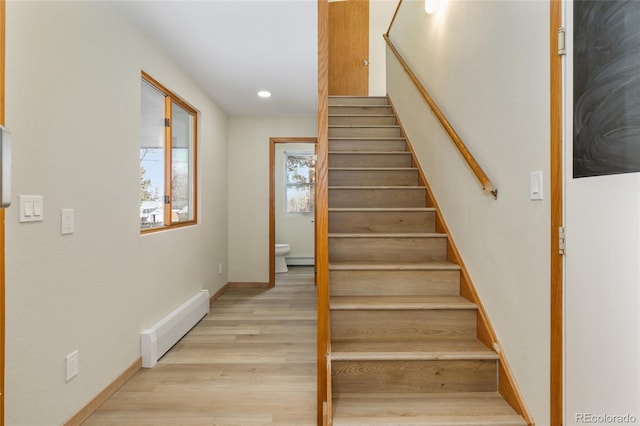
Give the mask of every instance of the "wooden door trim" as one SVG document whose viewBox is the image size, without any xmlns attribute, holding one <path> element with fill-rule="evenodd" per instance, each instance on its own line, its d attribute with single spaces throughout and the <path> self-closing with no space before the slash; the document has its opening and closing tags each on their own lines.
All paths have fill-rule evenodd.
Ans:
<svg viewBox="0 0 640 426">
<path fill-rule="evenodd" d="M 317 143 L 317 137 L 271 137 L 269 140 L 269 223 L 269 288 L 275 287 L 275 145 L 281 143 Z"/>
<path fill-rule="evenodd" d="M 550 164 L 551 202 L 550 257 L 550 322 L 551 326 L 550 333 L 550 424 L 557 426 L 563 426 L 564 391 L 563 386 L 564 373 L 563 368 L 563 346 L 564 342 L 563 329 L 563 297 L 564 293 L 563 276 L 563 257 L 559 252 L 559 229 L 563 224 L 563 142 L 562 138 L 563 126 L 562 100 L 563 96 L 562 77 L 562 60 L 558 52 L 558 46 L 557 42 L 558 30 L 562 25 L 563 0 L 551 0 L 550 5 L 550 136 Z"/>
</svg>

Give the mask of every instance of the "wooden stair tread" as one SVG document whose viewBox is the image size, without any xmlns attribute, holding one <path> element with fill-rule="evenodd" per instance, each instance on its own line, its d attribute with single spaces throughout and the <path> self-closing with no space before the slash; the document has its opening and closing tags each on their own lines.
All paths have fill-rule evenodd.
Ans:
<svg viewBox="0 0 640 426">
<path fill-rule="evenodd" d="M 335 155 L 344 155 L 342 154 L 351 155 L 406 155 L 410 156 L 412 152 L 406 151 L 329 151 L 328 154 L 330 155 L 334 154 Z"/>
<path fill-rule="evenodd" d="M 328 188 L 329 190 L 334 189 L 367 189 L 372 190 L 383 189 L 381 190 L 390 189 L 414 190 L 425 190 L 425 186 L 355 186 L 352 185 L 348 186 L 329 186 Z"/>
<path fill-rule="evenodd" d="M 363 108 L 390 108 L 391 106 L 390 104 L 386 103 L 372 103 L 374 102 L 369 103 L 365 102 L 361 103 L 350 103 L 346 104 L 336 103 L 332 103 L 330 98 L 329 103 L 329 107 L 340 107 Z"/>
<path fill-rule="evenodd" d="M 486 361 L 496 361 L 500 358 L 493 353 L 484 351 L 479 352 L 467 351 L 398 351 L 376 352 L 372 351 L 364 352 L 336 352 L 331 355 L 332 361 L 429 361 L 475 361 L 479 360 Z"/>
<path fill-rule="evenodd" d="M 332 341 L 331 354 L 331 359 L 336 361 L 341 360 L 479 360 L 498 360 L 500 355 L 486 347 L 483 343 L 476 339 L 444 338 L 434 339 L 408 340 L 382 340 L 370 341 L 338 339 Z"/>
<path fill-rule="evenodd" d="M 418 169 L 414 167 L 330 167 L 328 171 L 417 171 Z"/>
<path fill-rule="evenodd" d="M 363 113 L 359 114 L 355 113 L 331 114 L 327 114 L 329 118 L 334 117 L 355 117 L 359 118 L 364 117 L 378 118 L 383 117 L 395 117 L 394 113 L 382 114 L 377 114 Z M 376 107 L 383 108 L 387 108 L 389 107 L 384 105 L 380 105 Z M 366 107 L 370 108 L 373 106 L 352 106 L 355 107 Z"/>
<path fill-rule="evenodd" d="M 396 208 L 374 207 L 353 207 L 349 208 L 329 208 L 328 211 L 331 212 L 435 212 L 437 209 L 430 207 L 400 207 Z"/>
<path fill-rule="evenodd" d="M 329 101 L 336 100 L 342 100 L 361 99 L 374 101 L 377 100 L 388 100 L 388 97 L 384 95 L 372 96 L 350 95 L 328 95 Z"/>
<path fill-rule="evenodd" d="M 399 128 L 400 126 L 401 125 L 395 124 L 333 124 L 329 124 L 330 129 L 331 128 Z"/>
<path fill-rule="evenodd" d="M 446 426 L 525 426 L 526 422 L 512 409 L 497 392 L 468 392 L 464 393 L 378 393 L 374 394 L 352 393 L 334 393 L 333 398 L 333 422 L 335 426 L 348 425 L 353 426 L 358 425 L 383 426 L 399 425 Z"/>
<path fill-rule="evenodd" d="M 476 305 L 461 296 L 340 296 L 338 297 L 332 297 L 330 301 L 330 310 L 432 310 L 461 310 L 477 309 Z"/>
<path fill-rule="evenodd" d="M 331 140 L 335 139 L 337 140 L 368 141 L 400 140 L 404 141 L 406 138 L 399 136 L 384 136 L 380 137 L 364 136 L 329 136 L 328 139 Z M 398 152 L 397 150 L 392 152 Z M 363 151 L 366 152 L 368 151 Z"/>
<path fill-rule="evenodd" d="M 412 270 L 460 270 L 460 266 L 450 262 L 444 261 L 430 261 L 428 262 L 402 263 L 361 262 L 331 262 L 329 265 L 329 270 L 350 270 L 363 271 L 368 270 L 377 271 Z"/>
<path fill-rule="evenodd" d="M 414 232 L 410 233 L 332 233 L 328 234 L 328 238 L 447 238 L 447 234 L 439 233 L 417 233 Z"/>
</svg>

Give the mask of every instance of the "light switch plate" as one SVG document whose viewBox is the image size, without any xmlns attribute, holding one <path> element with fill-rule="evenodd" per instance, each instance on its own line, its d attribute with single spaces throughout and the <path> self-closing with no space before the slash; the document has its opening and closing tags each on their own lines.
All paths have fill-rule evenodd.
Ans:
<svg viewBox="0 0 640 426">
<path fill-rule="evenodd" d="M 34 222 L 43 221 L 43 215 L 44 209 L 43 200 L 43 196 L 37 195 L 19 195 L 18 200 L 19 198 L 19 222 Z"/>
<path fill-rule="evenodd" d="M 542 171 L 530 172 L 530 200 L 543 200 L 543 175 Z"/>
<path fill-rule="evenodd" d="M 79 374 L 79 354 L 78 350 L 76 350 L 65 357 L 65 376 L 67 382 Z"/>
</svg>

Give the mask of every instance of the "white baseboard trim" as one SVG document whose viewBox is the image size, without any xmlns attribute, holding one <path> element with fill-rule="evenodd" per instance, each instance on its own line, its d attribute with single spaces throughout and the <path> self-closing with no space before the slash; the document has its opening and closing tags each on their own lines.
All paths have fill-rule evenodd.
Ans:
<svg viewBox="0 0 640 426">
<path fill-rule="evenodd" d="M 141 333 L 141 345 L 142 367 L 147 368 L 152 368 L 163 355 L 209 312 L 209 307 L 210 303 L 208 290 L 205 289 L 198 292 L 192 297 L 173 311 L 168 314 L 155 324 Z"/>
</svg>

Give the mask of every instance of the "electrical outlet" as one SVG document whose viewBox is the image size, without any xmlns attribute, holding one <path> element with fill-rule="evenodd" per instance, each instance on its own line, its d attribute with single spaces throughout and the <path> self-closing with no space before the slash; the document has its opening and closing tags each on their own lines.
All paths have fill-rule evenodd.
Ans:
<svg viewBox="0 0 640 426">
<path fill-rule="evenodd" d="M 77 350 L 65 356 L 65 363 L 66 379 L 67 383 L 79 373 L 79 353 Z"/>
<path fill-rule="evenodd" d="M 219 274 L 220 276 L 223 272 L 223 264 L 221 261 L 219 264 Z"/>
<path fill-rule="evenodd" d="M 70 234 L 74 233 L 75 222 L 74 213 L 74 209 L 61 209 L 61 227 L 60 231 L 62 235 Z"/>
</svg>

